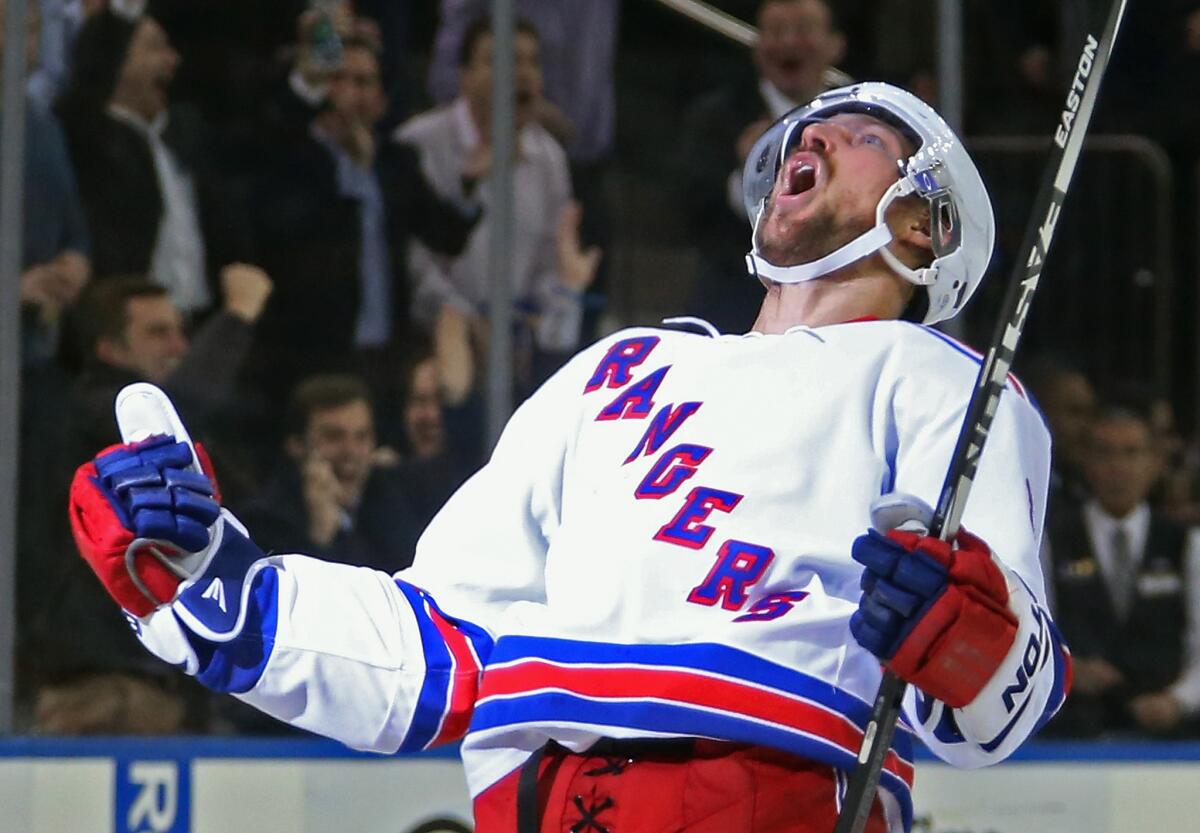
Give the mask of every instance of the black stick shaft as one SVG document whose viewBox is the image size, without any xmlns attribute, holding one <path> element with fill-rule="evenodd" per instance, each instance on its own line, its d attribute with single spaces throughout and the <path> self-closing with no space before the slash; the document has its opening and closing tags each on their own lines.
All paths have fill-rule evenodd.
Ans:
<svg viewBox="0 0 1200 833">
<path fill-rule="evenodd" d="M 1052 151 L 1008 289 L 991 346 L 980 369 L 932 521 L 931 534 L 950 541 L 957 533 L 982 453 L 1053 237 L 1065 197 L 1077 164 L 1098 93 L 1128 0 L 1114 0 L 1100 39 L 1088 34 L 1061 119 L 1055 130 Z M 889 671 L 881 681 L 834 833 L 862 833 L 870 813 L 905 694 L 906 683 Z"/>
</svg>

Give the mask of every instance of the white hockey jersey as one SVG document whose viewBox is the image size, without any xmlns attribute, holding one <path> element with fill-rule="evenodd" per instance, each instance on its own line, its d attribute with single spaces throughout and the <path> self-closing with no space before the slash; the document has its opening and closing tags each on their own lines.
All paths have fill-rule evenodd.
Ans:
<svg viewBox="0 0 1200 833">
<path fill-rule="evenodd" d="M 460 739 L 470 787 L 475 795 L 510 772 L 548 739 L 580 751 L 600 737 L 698 736 L 777 747 L 846 771 L 852 768 L 881 672 L 878 660 L 855 643 L 847 624 L 860 596 L 861 568 L 849 556 L 851 541 L 868 527 L 871 501 L 894 490 L 936 502 L 978 368 L 979 357 L 935 330 L 903 322 L 869 321 L 767 334 L 709 336 L 656 329 L 625 330 L 580 353 L 518 409 L 489 462 L 452 497 L 421 537 L 414 566 L 394 576 L 296 555 L 215 559 L 209 571 L 143 628 L 143 639 L 156 653 L 185 664 L 205 685 L 237 695 L 276 717 L 358 747 L 392 753 Z M 1070 661 L 1045 612 L 1038 554 L 1049 467 L 1049 440 L 1043 422 L 1015 379 L 1009 378 L 989 437 L 963 524 L 990 544 L 1007 577 L 1021 630 L 1006 663 L 974 702 L 954 711 L 910 688 L 880 792 L 894 830 L 911 824 L 912 741 L 916 736 L 949 763 L 974 767 L 1003 759 L 1053 714 L 1061 702 Z M 180 623 L 192 650 L 177 651 Z"/>
</svg>

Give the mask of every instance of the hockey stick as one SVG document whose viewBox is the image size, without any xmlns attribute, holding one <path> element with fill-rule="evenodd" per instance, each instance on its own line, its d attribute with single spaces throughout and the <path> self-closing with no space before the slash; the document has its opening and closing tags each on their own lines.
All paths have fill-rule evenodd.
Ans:
<svg viewBox="0 0 1200 833">
<path fill-rule="evenodd" d="M 1081 151 L 1098 93 L 1128 0 L 1114 0 L 1099 42 L 1089 33 L 1054 136 L 1051 154 L 1007 291 L 990 349 L 980 368 L 930 528 L 930 534 L 949 541 L 957 534 L 980 458 L 1055 231 L 1059 215 Z M 886 672 L 879 687 L 834 833 L 863 833 L 879 784 L 884 760 L 890 747 L 907 684 L 892 672 Z"/>
</svg>

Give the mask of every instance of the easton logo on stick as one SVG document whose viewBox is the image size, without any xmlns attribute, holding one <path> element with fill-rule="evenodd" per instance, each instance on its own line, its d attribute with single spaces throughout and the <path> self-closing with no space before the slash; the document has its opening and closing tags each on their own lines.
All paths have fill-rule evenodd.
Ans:
<svg viewBox="0 0 1200 833">
<path fill-rule="evenodd" d="M 1073 126 L 1077 112 L 1082 100 L 1082 94 L 1085 88 L 1087 79 L 1091 74 L 1099 43 L 1093 36 L 1089 34 L 1070 89 L 1067 96 L 1066 105 L 1060 116 L 1061 124 L 1057 127 L 1054 138 L 1055 143 L 1061 148 L 1065 148 Z"/>
</svg>

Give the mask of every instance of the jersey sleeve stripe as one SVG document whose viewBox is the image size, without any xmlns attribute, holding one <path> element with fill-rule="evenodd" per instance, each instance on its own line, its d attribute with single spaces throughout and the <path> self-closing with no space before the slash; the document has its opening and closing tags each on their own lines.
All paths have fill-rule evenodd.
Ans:
<svg viewBox="0 0 1200 833">
<path fill-rule="evenodd" d="M 461 739 L 466 733 L 477 696 L 482 665 L 471 641 L 443 615 L 429 599 L 428 611 L 448 649 L 452 659 L 452 667 L 450 683 L 449 707 L 438 733 L 429 745 L 433 746 Z"/>
<path fill-rule="evenodd" d="M 396 585 L 412 609 L 417 621 L 426 667 L 425 677 L 419 693 L 412 720 L 400 747 L 400 751 L 418 751 L 436 744 L 458 739 L 465 733 L 473 708 L 482 664 L 481 660 L 490 646 L 490 640 L 482 629 L 469 623 L 447 617 L 441 612 L 428 594 L 412 585 L 397 579 Z"/>
</svg>

